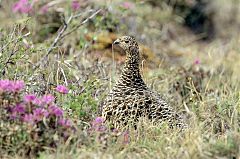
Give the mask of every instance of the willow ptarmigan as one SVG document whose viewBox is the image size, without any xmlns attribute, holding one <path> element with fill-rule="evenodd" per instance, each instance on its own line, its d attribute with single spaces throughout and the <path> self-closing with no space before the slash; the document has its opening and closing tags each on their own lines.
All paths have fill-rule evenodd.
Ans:
<svg viewBox="0 0 240 159">
<path fill-rule="evenodd" d="M 180 115 L 175 112 L 159 95 L 148 88 L 142 78 L 139 67 L 140 63 L 139 47 L 136 41 L 133 37 L 129 36 L 123 36 L 114 41 L 113 46 L 115 48 L 126 53 L 126 58 L 124 67 L 121 76 L 104 101 L 102 107 L 102 115 L 105 120 L 111 121 L 114 126 L 118 127 L 124 125 L 129 122 L 136 122 L 141 117 L 146 117 L 152 121 L 157 122 L 166 121 L 171 127 L 175 125 L 176 126 L 181 128 L 186 127 Z"/>
</svg>

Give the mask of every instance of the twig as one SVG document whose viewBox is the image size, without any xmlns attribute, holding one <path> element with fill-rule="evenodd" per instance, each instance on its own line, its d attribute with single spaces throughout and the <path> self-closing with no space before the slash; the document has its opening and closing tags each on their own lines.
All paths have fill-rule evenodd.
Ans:
<svg viewBox="0 0 240 159">
<path fill-rule="evenodd" d="M 6 60 L 6 61 L 1 64 L 3 64 L 3 68 L 2 68 L 0 73 L 3 75 L 4 75 L 7 68 L 8 68 L 8 64 L 12 63 L 12 57 L 20 50 L 18 49 L 15 50 L 17 43 L 22 39 L 30 35 L 30 32 L 27 33 L 16 38 L 17 39 L 13 39 L 13 37 L 15 35 L 13 35 L 16 29 L 15 27 L 14 30 L 10 37 L 12 38 L 9 38 L 14 40 L 9 41 L 9 42 L 5 45 L 1 48 L 0 47 L 0 52 L 3 52 L 6 47 L 8 47 L 8 45 L 13 44 L 12 49 L 12 50 L 9 56 Z"/>
<path fill-rule="evenodd" d="M 2 47 L 0 48 L 0 52 L 4 52 L 2 51 L 9 45 L 13 43 L 18 43 L 21 39 L 26 37 L 30 35 L 32 33 L 29 32 L 25 34 L 16 38 L 17 39 L 13 39 L 12 38 L 13 38 L 13 34 L 12 34 L 11 33 L 11 38 L 10 39 L 12 39 L 11 41 L 10 41 Z M 15 29 L 14 27 L 14 32 L 12 33 L 16 32 L 15 31 Z"/>
<path fill-rule="evenodd" d="M 69 17 L 67 21 L 63 20 L 63 26 L 62 28 L 55 39 L 54 40 L 50 47 L 48 48 L 47 52 L 37 63 L 33 68 L 34 69 L 38 68 L 43 61 L 47 61 L 47 58 L 49 55 L 53 50 L 56 46 L 59 41 L 63 39 L 68 35 L 77 30 L 78 28 L 86 23 L 95 16 L 102 10 L 100 9 L 95 12 L 89 17 L 84 20 L 78 25 L 72 29 L 72 30 L 65 34 L 64 33 L 67 29 L 69 25 L 72 20 L 73 19 L 78 17 L 82 15 L 83 14 L 72 15 Z"/>
<path fill-rule="evenodd" d="M 86 23 L 98 14 L 102 9 L 100 9 L 95 12 L 89 17 L 84 20 L 78 25 L 75 27 L 70 31 L 62 36 L 62 38 L 63 38 L 68 35 L 72 33 L 78 29 L 80 27 Z"/>
</svg>

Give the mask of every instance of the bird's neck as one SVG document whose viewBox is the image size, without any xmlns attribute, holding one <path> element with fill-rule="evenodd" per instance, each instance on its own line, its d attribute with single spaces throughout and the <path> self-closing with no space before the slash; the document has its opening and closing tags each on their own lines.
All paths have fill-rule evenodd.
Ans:
<svg viewBox="0 0 240 159">
<path fill-rule="evenodd" d="M 119 81 L 120 86 L 121 84 L 135 86 L 139 87 L 146 88 L 146 86 L 143 80 L 141 75 L 139 66 L 140 64 L 139 52 L 130 53 L 128 52 L 125 54 L 127 55 L 124 67 L 121 75 Z"/>
<path fill-rule="evenodd" d="M 126 52 L 126 58 L 123 70 L 123 73 L 128 73 L 133 74 L 140 75 L 140 68 L 139 70 L 140 62 L 139 51 L 137 50 L 134 51 L 136 52 Z"/>
</svg>

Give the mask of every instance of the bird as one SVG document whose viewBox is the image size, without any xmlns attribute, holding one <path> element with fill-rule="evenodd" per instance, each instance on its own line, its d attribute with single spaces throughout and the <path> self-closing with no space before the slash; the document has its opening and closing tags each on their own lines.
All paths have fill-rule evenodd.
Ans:
<svg viewBox="0 0 240 159">
<path fill-rule="evenodd" d="M 140 56 L 139 47 L 137 42 L 133 36 L 123 36 L 113 41 L 113 48 L 126 54 L 126 58 L 122 72 L 118 80 L 104 100 L 102 106 L 102 116 L 105 121 L 109 121 L 116 127 L 121 127 L 125 126 L 130 122 L 137 123 L 141 117 L 145 117 L 154 123 L 160 123 L 164 121 L 168 123 L 171 128 L 175 126 L 181 128 L 186 128 L 186 125 L 181 115 L 175 112 L 171 106 L 165 101 L 162 98 L 158 93 L 148 88 L 143 79 L 140 70 Z"/>
</svg>

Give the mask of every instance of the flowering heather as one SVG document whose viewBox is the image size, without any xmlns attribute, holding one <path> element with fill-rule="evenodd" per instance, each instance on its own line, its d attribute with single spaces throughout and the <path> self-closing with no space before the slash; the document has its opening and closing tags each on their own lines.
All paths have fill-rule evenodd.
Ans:
<svg viewBox="0 0 240 159">
<path fill-rule="evenodd" d="M 62 126 L 65 127 L 71 127 L 72 125 L 72 124 L 71 120 L 67 119 L 59 119 L 58 123 Z"/>
<path fill-rule="evenodd" d="M 13 107 L 12 112 L 15 113 L 24 113 L 25 111 L 25 105 L 21 103 L 20 104 L 16 104 L 16 105 L 17 106 Z"/>
<path fill-rule="evenodd" d="M 24 102 L 28 103 L 33 102 L 36 98 L 37 97 L 33 94 L 28 94 L 24 96 Z"/>
<path fill-rule="evenodd" d="M 60 92 L 58 93 L 67 94 L 68 92 L 68 88 L 62 85 L 58 85 L 56 88 L 56 91 Z"/>
<path fill-rule="evenodd" d="M 77 0 L 73 0 L 71 6 L 74 11 L 78 10 L 80 8 L 80 4 Z"/>
<path fill-rule="evenodd" d="M 104 124 L 104 119 L 101 117 L 96 117 L 94 121 L 92 121 L 91 126 L 91 128 L 95 131 L 99 132 L 103 132 L 107 130 L 107 128 Z"/>
<path fill-rule="evenodd" d="M 18 92 L 22 90 L 23 89 L 25 85 L 23 81 L 12 81 L 5 79 L 7 80 L 0 80 L 0 89 L 3 91 L 10 93 Z"/>
<path fill-rule="evenodd" d="M 16 81 L 12 83 L 12 90 L 15 92 L 21 91 L 24 87 L 25 86 L 24 81 L 20 80 L 21 81 Z"/>
<path fill-rule="evenodd" d="M 25 114 L 23 118 L 23 121 L 29 124 L 34 124 L 35 122 L 34 115 L 32 114 Z"/>
<path fill-rule="evenodd" d="M 48 117 L 49 113 L 46 109 L 42 108 L 35 108 L 37 109 L 33 110 L 34 119 L 37 121 L 41 121 L 44 117 Z"/>
<path fill-rule="evenodd" d="M 55 99 L 55 97 L 53 95 L 49 94 L 48 95 L 44 95 L 41 99 L 41 102 L 44 104 L 48 104 L 46 105 L 53 103 Z"/>
<path fill-rule="evenodd" d="M 30 13 L 32 11 L 32 7 L 29 1 L 27 0 L 20 0 L 14 4 L 12 8 L 13 12 L 26 13 Z"/>
<path fill-rule="evenodd" d="M 42 106 L 42 104 L 41 99 L 37 98 L 36 98 L 31 102 L 34 104 L 38 106 Z"/>
<path fill-rule="evenodd" d="M 105 120 L 101 117 L 96 117 L 95 121 L 93 122 L 96 124 L 102 124 L 104 121 Z"/>
<path fill-rule="evenodd" d="M 195 59 L 194 64 L 196 65 L 200 64 L 200 59 L 196 58 L 198 59 Z"/>
<path fill-rule="evenodd" d="M 18 104 L 17 104 L 14 106 L 10 108 L 9 115 L 10 119 L 16 119 L 20 117 L 25 114 L 26 110 L 26 106 L 24 104 L 20 103 Z"/>
<path fill-rule="evenodd" d="M 48 109 L 49 113 L 58 117 L 62 117 L 63 115 L 63 110 L 57 106 L 56 105 L 52 105 L 48 107 Z"/>
<path fill-rule="evenodd" d="M 59 142 L 67 140 L 70 135 L 74 134 L 72 121 L 64 116 L 64 111 L 60 107 L 56 106 L 54 102 L 55 98 L 52 94 L 48 94 L 38 98 L 35 94 L 26 94 L 22 96 L 24 92 L 20 91 L 24 88 L 24 82 L 20 81 L 0 80 L 0 85 L 1 91 L 0 96 L 0 100 L 5 102 L 0 103 L 1 104 L 0 111 L 5 113 L 0 115 L 1 125 L 3 122 L 4 131 L 0 130 L 2 141 L 9 138 L 9 131 L 12 131 L 11 127 L 16 127 L 20 134 L 15 134 L 18 132 L 10 133 L 12 139 L 14 140 L 3 142 L 5 147 L 9 147 L 9 143 L 12 148 L 17 146 L 13 144 L 17 144 L 24 140 L 21 138 L 17 138 L 23 134 L 27 137 L 25 141 L 27 146 L 31 147 L 32 151 L 36 152 L 40 151 L 39 147 L 40 148 L 44 149 L 44 147 L 55 145 L 56 147 Z M 57 139 L 53 138 L 53 136 L 57 136 Z M 24 147 L 19 147 L 19 149 L 24 149 Z M 15 93 L 8 93 L 13 92 Z"/>
</svg>

